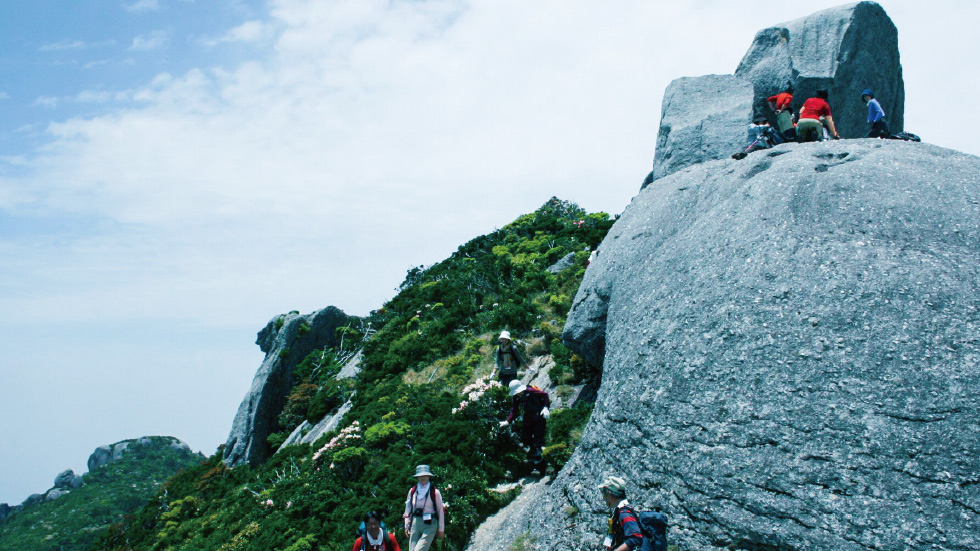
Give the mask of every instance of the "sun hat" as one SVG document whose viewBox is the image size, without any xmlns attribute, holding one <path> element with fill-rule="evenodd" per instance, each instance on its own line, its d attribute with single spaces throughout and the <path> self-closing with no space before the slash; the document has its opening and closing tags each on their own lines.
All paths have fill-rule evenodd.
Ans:
<svg viewBox="0 0 980 551">
<path fill-rule="evenodd" d="M 429 466 L 424 464 L 416 466 L 416 471 L 414 477 L 427 476 L 432 477 L 436 476 L 431 473 Z"/>
<path fill-rule="evenodd" d="M 625 497 L 625 480 L 622 478 L 614 476 L 607 476 L 604 480 L 598 487 L 602 491 L 616 497 Z"/>
<path fill-rule="evenodd" d="M 514 396 L 524 391 L 527 387 L 519 380 L 514 379 L 509 384 L 509 388 L 510 396 Z"/>
<path fill-rule="evenodd" d="M 498 338 L 499 339 L 504 339 L 511 340 L 511 336 L 509 332 L 510 331 L 503 330 Z"/>
</svg>

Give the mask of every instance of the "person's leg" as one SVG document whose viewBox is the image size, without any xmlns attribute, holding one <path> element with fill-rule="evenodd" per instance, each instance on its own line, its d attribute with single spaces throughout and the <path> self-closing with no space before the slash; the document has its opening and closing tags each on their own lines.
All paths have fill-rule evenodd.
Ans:
<svg viewBox="0 0 980 551">
<path fill-rule="evenodd" d="M 504 388 L 508 388 L 511 381 L 516 380 L 516 374 L 514 374 L 499 372 L 499 380 L 501 384 L 502 384 Z"/>
<path fill-rule="evenodd" d="M 779 131 L 785 134 L 787 131 L 793 128 L 792 119 L 792 113 L 788 110 L 782 110 L 777 116 L 777 124 Z"/>
<path fill-rule="evenodd" d="M 413 519 L 412 543 L 410 546 L 410 551 L 427 551 L 434 541 L 436 533 L 438 529 L 438 520 L 435 516 L 429 524 L 425 524 L 422 519 L 417 517 Z"/>
</svg>

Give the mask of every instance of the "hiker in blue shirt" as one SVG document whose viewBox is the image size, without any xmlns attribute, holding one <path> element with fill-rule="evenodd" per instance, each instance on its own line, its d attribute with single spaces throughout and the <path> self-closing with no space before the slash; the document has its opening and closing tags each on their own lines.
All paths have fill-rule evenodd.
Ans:
<svg viewBox="0 0 980 551">
<path fill-rule="evenodd" d="M 866 137 L 869 138 L 889 138 L 890 134 L 885 117 L 885 113 L 877 99 L 874 98 L 874 92 L 870 89 L 865 89 L 862 93 L 862 99 L 868 106 L 868 122 L 871 126 L 870 130 Z"/>
</svg>

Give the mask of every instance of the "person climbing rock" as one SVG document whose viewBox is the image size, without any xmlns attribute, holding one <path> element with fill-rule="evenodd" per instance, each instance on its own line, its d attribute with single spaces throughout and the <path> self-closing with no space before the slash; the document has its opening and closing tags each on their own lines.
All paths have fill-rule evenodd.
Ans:
<svg viewBox="0 0 980 551">
<path fill-rule="evenodd" d="M 887 124 L 885 113 L 877 99 L 875 99 L 872 89 L 865 89 L 862 93 L 862 100 L 868 105 L 868 122 L 871 126 L 866 138 L 890 138 L 891 136 Z"/>
<path fill-rule="evenodd" d="M 757 150 L 771 148 L 776 143 L 774 130 L 769 124 L 765 116 L 761 114 L 756 114 L 753 123 L 749 125 L 747 136 L 747 147 L 741 152 L 735 154 L 731 157 L 737 160 L 745 158 L 747 154 Z"/>
<path fill-rule="evenodd" d="M 376 511 L 371 511 L 365 515 L 360 532 L 360 536 L 355 540 L 352 551 L 401 551 L 395 535 L 385 531 L 382 520 L 382 515 Z"/>
<path fill-rule="evenodd" d="M 434 476 L 431 472 L 429 465 L 417 465 L 415 476 L 417 483 L 410 488 L 407 497 L 403 516 L 405 524 L 405 532 L 410 537 L 408 551 L 427 551 L 432 544 L 435 538 L 443 538 L 445 527 L 444 508 L 441 494 L 431 481 Z"/>
<path fill-rule="evenodd" d="M 798 140 L 804 142 L 822 141 L 823 137 L 823 126 L 826 125 L 834 139 L 839 139 L 840 137 L 835 127 L 830 106 L 827 101 L 829 97 L 827 90 L 818 90 L 815 97 L 806 100 L 800 110 L 797 132 Z"/>
<path fill-rule="evenodd" d="M 777 117 L 777 128 L 786 140 L 791 140 L 795 139 L 796 130 L 793 121 L 792 103 L 794 90 L 792 84 L 788 83 L 786 89 L 782 92 L 768 98 L 766 98 Z"/>
<path fill-rule="evenodd" d="M 537 470 L 543 476 L 547 465 L 541 453 L 545 437 L 547 420 L 550 416 L 550 397 L 548 393 L 534 386 L 526 386 L 518 380 L 514 380 L 509 383 L 509 389 L 512 400 L 512 407 L 508 418 L 500 423 L 500 427 L 507 427 L 517 419 L 521 419 L 521 442 L 528 450 L 527 459 L 533 470 Z"/>
<path fill-rule="evenodd" d="M 604 547 L 612 551 L 633 551 L 642 547 L 644 537 L 636 513 L 629 505 L 626 495 L 624 479 L 616 476 L 608 476 L 598 487 L 607 506 L 613 508 L 612 514 L 609 520 L 607 533 L 603 542 Z"/>
<path fill-rule="evenodd" d="M 512 342 L 510 332 L 505 330 L 501 332 L 498 338 L 498 346 L 495 352 L 495 363 L 498 374 L 498 378 L 502 385 L 507 386 L 517 378 L 518 369 L 527 364 L 517 345 Z"/>
</svg>

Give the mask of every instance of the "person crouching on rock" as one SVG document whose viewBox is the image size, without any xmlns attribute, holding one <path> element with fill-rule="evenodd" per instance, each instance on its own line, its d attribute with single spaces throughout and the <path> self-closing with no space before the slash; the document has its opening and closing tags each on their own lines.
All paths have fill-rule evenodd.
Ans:
<svg viewBox="0 0 980 551">
<path fill-rule="evenodd" d="M 766 99 L 776 115 L 778 131 L 783 134 L 785 140 L 791 140 L 795 139 L 795 128 L 793 122 L 792 102 L 794 89 L 790 82 L 784 91 Z"/>
<path fill-rule="evenodd" d="M 763 114 L 756 114 L 754 118 L 753 123 L 749 125 L 747 136 L 747 146 L 744 151 L 735 154 L 731 157 L 738 160 L 745 158 L 748 153 L 762 149 L 767 149 L 772 148 L 775 142 L 774 135 L 774 131 Z"/>
<path fill-rule="evenodd" d="M 495 364 L 501 384 L 507 386 L 517 378 L 518 370 L 522 366 L 526 365 L 526 361 L 520 352 L 518 346 L 512 343 L 509 331 L 504 330 L 498 338 L 498 346 L 495 353 Z"/>
<path fill-rule="evenodd" d="M 376 511 L 372 511 L 366 514 L 362 524 L 361 535 L 355 541 L 352 551 L 401 551 L 400 547 L 394 534 L 385 531 L 382 520 L 381 514 Z"/>
<path fill-rule="evenodd" d="M 608 476 L 598 487 L 607 506 L 614 508 L 609 520 L 607 534 L 603 542 L 604 547 L 612 551 L 633 551 L 642 548 L 643 540 L 643 534 L 636 514 L 626 498 L 625 485 L 625 480 L 615 476 Z"/>
<path fill-rule="evenodd" d="M 550 397 L 547 392 L 533 386 L 526 386 L 518 380 L 512 380 L 509 385 L 509 389 L 512 400 L 511 412 L 506 420 L 500 423 L 500 427 L 506 427 L 518 418 L 522 419 L 521 436 L 521 443 L 528 448 L 528 463 L 532 465 L 532 470 L 538 470 L 543 476 L 546 466 L 541 451 L 544 442 L 546 431 L 546 421 L 550 415 Z"/>
<path fill-rule="evenodd" d="M 409 489 L 403 516 L 405 523 L 405 531 L 410 539 L 408 551 L 427 551 L 432 544 L 435 538 L 443 538 L 445 527 L 444 508 L 441 494 L 431 481 L 433 477 L 428 465 L 418 465 L 414 476 L 418 482 Z"/>
<path fill-rule="evenodd" d="M 866 138 L 889 138 L 891 137 L 883 109 L 877 99 L 875 99 L 872 89 L 865 89 L 862 93 L 862 99 L 868 106 L 868 122 L 871 126 Z"/>
<path fill-rule="evenodd" d="M 818 90 L 815 97 L 806 100 L 800 110 L 797 126 L 797 135 L 800 142 L 822 141 L 823 137 L 823 125 L 826 125 L 834 139 L 839 139 L 840 137 L 835 127 L 830 106 L 827 102 L 829 95 L 826 90 Z"/>
</svg>

